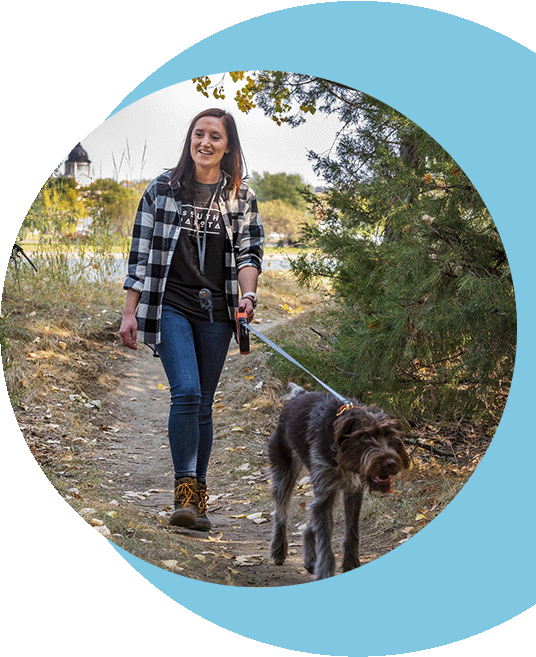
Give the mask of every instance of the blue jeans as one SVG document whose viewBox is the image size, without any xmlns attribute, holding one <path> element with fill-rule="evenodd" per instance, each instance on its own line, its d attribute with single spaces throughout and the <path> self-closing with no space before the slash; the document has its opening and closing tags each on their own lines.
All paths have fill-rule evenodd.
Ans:
<svg viewBox="0 0 536 657">
<path fill-rule="evenodd" d="M 213 442 L 212 411 L 213 398 L 225 361 L 232 335 L 231 324 L 186 317 L 171 306 L 164 305 L 162 311 L 161 331 L 162 341 L 156 348 L 160 357 L 170 385 L 171 403 L 168 427 L 170 447 L 176 479 L 187 476 L 194 477 L 205 483 L 208 464 Z"/>
</svg>

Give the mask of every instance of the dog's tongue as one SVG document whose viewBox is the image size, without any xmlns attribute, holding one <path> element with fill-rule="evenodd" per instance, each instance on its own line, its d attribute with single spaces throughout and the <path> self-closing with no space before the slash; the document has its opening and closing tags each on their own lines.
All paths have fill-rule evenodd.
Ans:
<svg viewBox="0 0 536 657">
<path fill-rule="evenodd" d="M 385 483 L 386 480 L 388 480 L 389 484 L 388 493 L 392 493 L 392 487 L 391 478 L 389 475 L 387 478 L 383 479 L 379 477 L 374 477 L 373 479 L 376 483 L 381 484 Z"/>
</svg>

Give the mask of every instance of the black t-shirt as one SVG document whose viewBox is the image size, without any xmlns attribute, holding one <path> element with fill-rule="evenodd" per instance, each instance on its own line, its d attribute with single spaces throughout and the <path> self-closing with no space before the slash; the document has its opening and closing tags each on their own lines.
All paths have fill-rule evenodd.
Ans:
<svg viewBox="0 0 536 657">
<path fill-rule="evenodd" d="M 202 288 L 208 288 L 212 294 L 213 316 L 215 321 L 229 321 L 228 312 L 225 296 L 225 228 L 216 198 L 209 211 L 207 207 L 218 185 L 197 184 L 193 203 L 183 202 L 180 220 L 181 229 L 170 267 L 163 300 L 181 311 L 198 318 L 209 319 L 208 311 L 201 307 L 198 294 Z M 206 248 L 204 262 L 204 276 L 200 272 L 200 260 L 198 242 L 201 248 L 206 238 Z M 206 234 L 204 232 L 206 221 Z"/>
</svg>

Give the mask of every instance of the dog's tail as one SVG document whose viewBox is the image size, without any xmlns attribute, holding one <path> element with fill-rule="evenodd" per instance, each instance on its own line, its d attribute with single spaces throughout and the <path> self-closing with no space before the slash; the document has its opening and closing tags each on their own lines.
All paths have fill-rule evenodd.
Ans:
<svg viewBox="0 0 536 657">
<path fill-rule="evenodd" d="M 299 394 L 306 391 L 303 388 L 296 384 L 291 382 L 289 382 L 288 386 L 289 392 L 282 398 L 284 402 L 286 402 L 292 399 L 298 395 Z"/>
</svg>

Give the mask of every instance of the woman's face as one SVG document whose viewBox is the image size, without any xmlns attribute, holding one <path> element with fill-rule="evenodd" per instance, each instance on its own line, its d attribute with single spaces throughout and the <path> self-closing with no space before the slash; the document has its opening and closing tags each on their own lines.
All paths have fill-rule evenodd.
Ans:
<svg viewBox="0 0 536 657">
<path fill-rule="evenodd" d="M 214 116 L 206 116 L 200 118 L 195 124 L 191 135 L 190 150 L 190 154 L 193 160 L 195 166 L 196 174 L 202 173 L 204 177 L 208 176 L 219 177 L 221 161 L 225 153 L 229 152 L 227 133 L 222 119 Z"/>
</svg>

